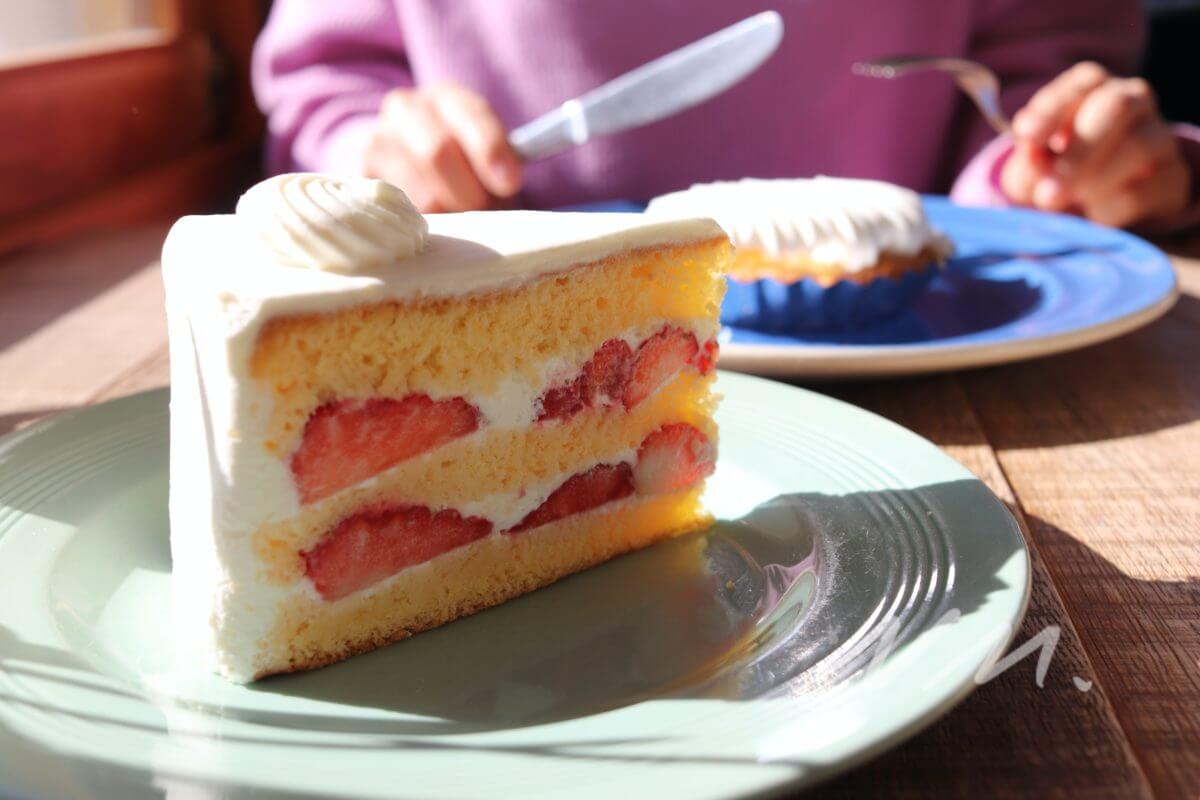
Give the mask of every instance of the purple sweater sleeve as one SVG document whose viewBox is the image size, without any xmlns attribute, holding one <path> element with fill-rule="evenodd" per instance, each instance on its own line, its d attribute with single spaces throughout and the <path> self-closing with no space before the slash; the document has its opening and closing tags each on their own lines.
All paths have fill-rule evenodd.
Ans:
<svg viewBox="0 0 1200 800">
<path fill-rule="evenodd" d="M 390 89 L 414 85 L 405 55 L 403 37 L 392 0 L 340 0 L 329 8 L 329 13 L 315 13 L 308 2 L 274 2 L 271 15 L 254 48 L 251 79 L 261 108 L 267 116 L 269 132 L 265 166 L 272 173 L 295 170 L 362 173 L 362 161 L 382 99 Z"/>
<path fill-rule="evenodd" d="M 1000 79 L 1002 108 L 1010 116 L 1023 106 L 1041 86 L 1074 64 L 1086 60 L 1097 61 L 1116 74 L 1131 74 L 1136 68 L 1144 34 L 1144 24 L 1139 0 L 984 0 L 980 5 L 967 56 L 990 67 Z M 957 158 L 960 166 L 966 163 L 994 137 L 994 133 L 975 109 L 964 104 L 965 115 Z"/>
</svg>

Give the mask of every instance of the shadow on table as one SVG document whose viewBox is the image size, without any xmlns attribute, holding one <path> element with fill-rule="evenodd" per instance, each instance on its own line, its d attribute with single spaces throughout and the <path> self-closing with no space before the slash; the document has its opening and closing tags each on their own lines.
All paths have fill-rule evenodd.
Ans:
<svg viewBox="0 0 1200 800">
<path fill-rule="evenodd" d="M 1039 360 L 962 374 L 963 388 L 987 431 L 990 443 L 998 448 L 1043 447 L 1133 437 L 1190 424 L 1200 416 L 1200 299 L 1185 294 L 1168 314 L 1147 327 L 1117 339 L 1074 352 Z"/>
<path fill-rule="evenodd" d="M 811 795 L 816 798 L 926 797 L 935 785 L 940 796 L 1034 797 L 1062 791 L 1074 796 L 1149 796 L 1149 789 L 1117 719 L 1139 718 L 1126 706 L 1128 689 L 1144 689 L 1163 670 L 1194 662 L 1197 653 L 1175 635 L 1193 626 L 1200 603 L 1200 575 L 1180 580 L 1142 580 L 1130 576 L 1068 532 L 1040 518 L 1027 516 L 1039 553 L 1053 554 L 1051 575 L 1060 574 L 1058 589 L 1048 583 L 1044 569 L 1035 570 L 1033 596 L 1028 614 L 1013 646 L 1018 647 L 1052 624 L 1062 624 L 1060 597 L 1064 578 L 1088 595 L 1074 621 L 1080 640 L 1064 629 L 1042 689 L 1035 682 L 1036 653 L 979 689 L 961 705 L 913 739 L 852 772 L 819 786 Z M 1164 718 L 1161 700 L 1152 700 L 1157 728 L 1186 729 L 1188 721 Z M 1119 673 L 1104 680 L 1091 670 L 1096 661 L 1104 661 Z M 1076 676 L 1095 683 L 1086 693 L 1072 682 Z M 1191 709 L 1175 707 L 1175 714 L 1186 715 Z"/>
<path fill-rule="evenodd" d="M 1186 425 L 1200 419 L 1200 299 L 1184 294 L 1175 307 L 1160 320 L 1125 336 L 1076 351 L 1030 361 L 942 375 L 818 384 L 809 387 L 861 406 L 909 426 L 941 446 L 989 445 L 997 449 L 1047 447 L 1132 437 Z M 968 407 L 979 422 L 962 423 L 964 407 Z"/>
<path fill-rule="evenodd" d="M 153 226 L 89 236 L 82 236 L 34 251 L 5 255 L 0 261 L 0 351 L 14 344 L 141 270 L 159 260 L 166 226 Z M 2 298 L 10 286 L 21 287 L 22 305 L 18 308 L 5 303 Z M 41 290 L 33 293 L 29 287 L 36 287 Z"/>
</svg>

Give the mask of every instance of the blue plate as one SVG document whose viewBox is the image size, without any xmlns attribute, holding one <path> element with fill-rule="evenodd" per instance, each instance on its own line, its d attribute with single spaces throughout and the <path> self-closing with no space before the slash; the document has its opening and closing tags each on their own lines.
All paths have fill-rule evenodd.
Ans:
<svg viewBox="0 0 1200 800">
<path fill-rule="evenodd" d="M 722 367 L 765 374 L 808 378 L 898 375 L 981 366 L 1053 354 L 1103 341 L 1146 325 L 1170 309 L 1178 295 L 1174 271 L 1165 253 L 1130 233 L 1095 225 L 1079 218 L 1021 209 L 972 208 L 955 205 L 944 197 L 924 197 L 929 220 L 955 242 L 956 253 L 943 272 L 918 295 L 909 310 L 891 319 L 847 331 L 816 331 L 793 335 L 768 334 L 735 326 L 722 332 Z M 626 202 L 586 205 L 587 210 L 639 210 L 642 206 Z"/>
</svg>

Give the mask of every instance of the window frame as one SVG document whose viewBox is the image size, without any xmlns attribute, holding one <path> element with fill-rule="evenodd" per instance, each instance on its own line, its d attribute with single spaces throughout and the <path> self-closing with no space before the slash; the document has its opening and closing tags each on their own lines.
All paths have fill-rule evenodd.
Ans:
<svg viewBox="0 0 1200 800">
<path fill-rule="evenodd" d="M 247 83 L 251 48 L 266 12 L 262 0 L 155 0 L 156 29 L 130 31 L 44 48 L 0 61 L 0 104 L 8 117 L 0 141 L 0 252 L 90 229 L 141 223 L 202 209 L 255 174 L 262 126 Z"/>
</svg>

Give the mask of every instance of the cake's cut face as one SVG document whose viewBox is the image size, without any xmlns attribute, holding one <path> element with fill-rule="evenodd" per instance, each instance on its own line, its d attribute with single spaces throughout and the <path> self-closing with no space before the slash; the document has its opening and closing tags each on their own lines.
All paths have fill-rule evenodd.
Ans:
<svg viewBox="0 0 1200 800">
<path fill-rule="evenodd" d="M 185 218 L 172 230 L 164 254 L 172 353 L 172 548 L 178 625 L 214 668 L 236 680 L 319 666 L 488 607 L 619 554 L 707 524 L 699 496 L 717 456 L 711 387 L 716 356 L 717 314 L 732 253 L 728 239 L 712 220 L 655 221 L 640 215 L 487 212 L 419 218 L 390 186 L 286 175 L 252 189 L 235 215 Z"/>
<path fill-rule="evenodd" d="M 919 196 L 908 189 L 877 181 L 819 177 L 810 179 L 744 180 L 697 185 L 687 190 L 666 195 L 652 200 L 647 213 L 663 218 L 679 218 L 696 215 L 715 217 L 729 234 L 738 252 L 729 275 L 736 281 L 747 283 L 763 279 L 789 283 L 808 278 L 826 287 L 844 279 L 863 284 L 881 277 L 893 278 L 944 261 L 951 251 L 949 241 L 928 224 Z"/>
</svg>

